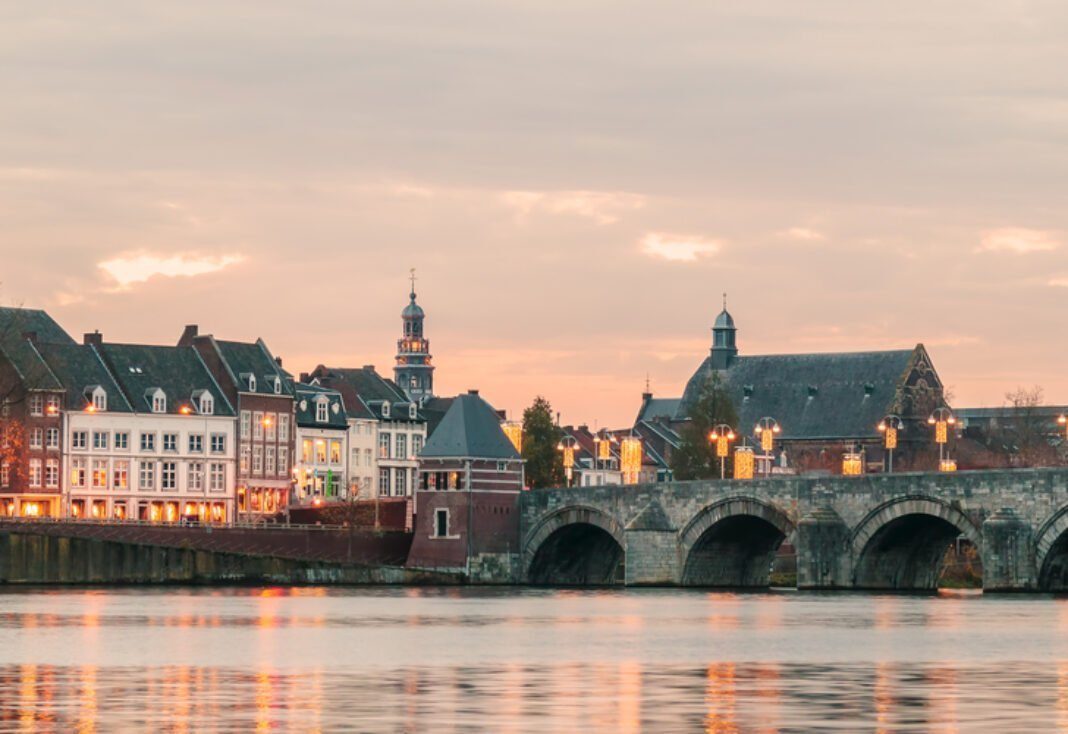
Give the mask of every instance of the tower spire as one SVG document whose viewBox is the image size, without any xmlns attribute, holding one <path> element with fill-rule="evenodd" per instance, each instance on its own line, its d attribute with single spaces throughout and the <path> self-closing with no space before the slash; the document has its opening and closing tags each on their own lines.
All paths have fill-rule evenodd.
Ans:
<svg viewBox="0 0 1068 734">
<path fill-rule="evenodd" d="M 416 270 L 414 267 L 410 269 L 410 281 L 411 283 L 410 298 L 414 301 L 416 297 L 415 287 L 416 279 Z"/>
</svg>

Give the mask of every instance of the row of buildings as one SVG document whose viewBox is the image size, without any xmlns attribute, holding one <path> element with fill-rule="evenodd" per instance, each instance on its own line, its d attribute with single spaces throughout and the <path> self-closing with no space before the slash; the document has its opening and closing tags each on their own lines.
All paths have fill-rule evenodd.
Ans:
<svg viewBox="0 0 1068 734">
<path fill-rule="evenodd" d="M 110 343 L 100 331 L 87 334 L 78 342 L 42 310 L 0 308 L 0 515 L 20 517 L 65 517 L 159 521 L 228 522 L 276 517 L 294 503 L 309 503 L 354 497 L 409 497 L 419 481 L 418 460 L 426 442 L 428 419 L 442 418 L 450 403 L 433 397 L 433 367 L 413 286 L 403 319 L 393 380 L 382 376 L 371 366 L 351 368 L 320 367 L 294 378 L 263 341 L 222 340 L 189 325 L 170 346 Z"/>
</svg>

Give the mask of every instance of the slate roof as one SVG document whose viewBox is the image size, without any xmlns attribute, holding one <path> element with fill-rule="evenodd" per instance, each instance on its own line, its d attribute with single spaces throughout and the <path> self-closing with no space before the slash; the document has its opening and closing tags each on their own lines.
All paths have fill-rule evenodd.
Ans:
<svg viewBox="0 0 1068 734">
<path fill-rule="evenodd" d="M 339 391 L 343 396 L 352 416 L 385 420 L 398 420 L 409 421 L 408 412 L 412 401 L 393 381 L 378 374 L 372 366 L 357 368 L 331 368 L 320 365 L 309 375 L 324 386 Z M 390 402 L 391 414 L 388 418 L 382 416 L 382 406 L 383 402 Z M 426 420 L 420 410 L 415 421 Z"/>
<path fill-rule="evenodd" d="M 24 387 L 33 390 L 63 390 L 63 385 L 52 372 L 32 341 L 22 335 L 29 332 L 35 333 L 38 343 L 76 344 L 74 340 L 44 310 L 0 307 L 0 351 L 10 362 L 22 380 Z"/>
<path fill-rule="evenodd" d="M 296 420 L 298 426 L 310 428 L 324 428 L 347 429 L 348 425 L 347 420 L 348 416 L 343 398 L 339 391 L 316 385 L 297 383 L 294 386 Z M 328 420 L 324 423 L 316 420 L 316 402 L 319 397 L 324 397 L 330 402 L 327 414 Z"/>
<path fill-rule="evenodd" d="M 261 339 L 251 343 L 215 339 L 214 342 L 221 356 L 236 382 L 239 392 L 249 392 L 248 382 L 241 376 L 250 374 L 255 376 L 256 388 L 255 393 L 272 395 L 276 394 L 271 380 L 278 378 L 282 383 L 281 394 L 292 395 L 292 387 L 288 379 L 288 375 L 277 363 Z"/>
<path fill-rule="evenodd" d="M 644 401 L 636 422 L 647 421 L 654 421 L 659 418 L 671 420 L 675 420 L 678 414 L 681 398 L 650 398 Z"/>
<path fill-rule="evenodd" d="M 427 441 L 421 453 L 421 458 L 480 458 L 506 460 L 519 460 L 520 456 L 501 428 L 499 415 L 486 401 L 476 394 L 468 393 L 456 397 L 435 432 Z"/>
<path fill-rule="evenodd" d="M 123 390 L 130 405 L 137 412 L 151 412 L 151 404 L 145 393 L 151 388 L 162 388 L 167 398 L 167 413 L 178 414 L 182 405 L 190 403 L 195 390 L 208 390 L 214 399 L 214 416 L 234 416 L 234 410 L 204 363 L 193 347 L 158 346 L 105 343 L 96 349 Z"/>
<path fill-rule="evenodd" d="M 427 434 L 429 438 L 434 433 L 444 418 L 455 399 L 454 397 L 432 397 L 424 402 L 421 407 L 421 411 L 427 420 Z"/>
<path fill-rule="evenodd" d="M 844 353 L 759 356 L 738 356 L 723 374 L 726 386 L 739 417 L 739 429 L 748 433 L 762 417 L 771 416 L 780 422 L 785 439 L 820 439 L 868 437 L 878 435 L 876 427 L 894 400 L 899 386 L 903 383 L 913 359 L 922 346 L 912 350 Z M 710 357 L 706 359 L 687 385 L 679 409 L 679 417 L 687 415 L 695 402 L 703 383 L 711 374 Z"/>
<path fill-rule="evenodd" d="M 65 407 L 72 410 L 81 410 L 89 404 L 91 399 L 86 394 L 86 389 L 92 386 L 101 386 L 107 395 L 107 412 L 132 412 L 132 407 L 99 355 L 92 346 L 72 343 L 57 343 L 55 344 L 39 344 L 38 349 L 54 374 L 66 389 Z"/>
</svg>

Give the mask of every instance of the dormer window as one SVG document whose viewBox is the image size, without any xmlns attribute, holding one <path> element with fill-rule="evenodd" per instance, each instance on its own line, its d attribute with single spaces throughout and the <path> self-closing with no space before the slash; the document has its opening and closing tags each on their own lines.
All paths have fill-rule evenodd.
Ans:
<svg viewBox="0 0 1068 734">
<path fill-rule="evenodd" d="M 382 407 L 382 416 L 387 419 L 390 418 L 390 402 L 383 402 Z"/>
<path fill-rule="evenodd" d="M 322 423 L 328 422 L 329 417 L 329 402 L 327 398 L 320 396 L 316 401 L 316 421 Z"/>
<path fill-rule="evenodd" d="M 869 397 L 873 395 L 875 391 L 875 385 L 869 382 L 864 385 L 864 389 L 865 397 Z"/>
<path fill-rule="evenodd" d="M 273 381 L 272 379 L 273 385 L 273 390 L 275 394 L 281 394 L 281 386 L 282 388 L 281 380 L 278 376 L 274 376 Z"/>
<path fill-rule="evenodd" d="M 414 403 L 409 406 L 409 419 L 413 421 L 417 419 L 417 407 Z"/>
<path fill-rule="evenodd" d="M 153 413 L 167 413 L 167 401 L 165 393 L 160 388 L 151 388 L 145 393 L 148 399 Z"/>
<path fill-rule="evenodd" d="M 248 377 L 248 388 L 250 392 L 256 392 L 257 386 L 256 379 L 254 375 L 250 374 Z"/>
<path fill-rule="evenodd" d="M 206 394 L 201 397 L 199 405 L 199 412 L 204 415 L 212 415 L 214 411 L 214 403 L 213 398 L 209 395 Z"/>
<path fill-rule="evenodd" d="M 107 410 L 107 394 L 103 387 L 95 385 L 86 389 L 86 397 L 89 404 L 89 407 L 92 412 L 102 412 Z"/>
</svg>

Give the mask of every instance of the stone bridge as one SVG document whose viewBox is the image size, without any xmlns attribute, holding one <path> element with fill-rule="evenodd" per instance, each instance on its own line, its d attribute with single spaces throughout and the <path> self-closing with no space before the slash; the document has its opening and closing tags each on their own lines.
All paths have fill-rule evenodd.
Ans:
<svg viewBox="0 0 1068 734">
<path fill-rule="evenodd" d="M 744 481 L 702 481 L 652 485 L 534 490 L 523 494 L 520 503 L 520 556 L 516 563 L 521 580 L 530 584 L 728 587 L 767 587 L 772 563 L 779 546 L 787 541 L 796 548 L 798 588 L 810 589 L 935 589 L 946 550 L 958 538 L 974 544 L 982 563 L 985 591 L 1068 591 L 1068 468 L 944 474 L 903 474 L 856 477 L 789 477 Z"/>
</svg>

